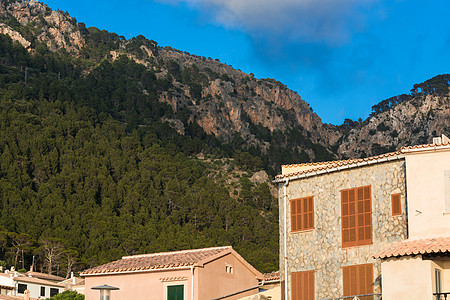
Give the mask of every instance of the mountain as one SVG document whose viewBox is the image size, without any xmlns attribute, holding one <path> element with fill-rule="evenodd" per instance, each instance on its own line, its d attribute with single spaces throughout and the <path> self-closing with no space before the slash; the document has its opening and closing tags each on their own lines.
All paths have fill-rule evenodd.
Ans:
<svg viewBox="0 0 450 300">
<path fill-rule="evenodd" d="M 282 163 L 286 163 L 285 158 L 290 156 L 293 161 L 332 159 L 334 156 L 328 146 L 339 138 L 339 133 L 328 129 L 300 96 L 278 81 L 271 79 L 257 79 L 251 74 L 244 73 L 216 60 L 197 56 L 167 47 L 159 47 L 156 42 L 140 36 L 127 40 L 120 36 L 93 28 L 87 28 L 66 13 L 51 10 L 41 3 L 32 1 L 26 2 L 2 1 L 0 11 L 3 21 L 0 31 L 9 35 L 32 52 L 45 45 L 49 51 L 66 51 L 79 60 L 79 67 L 89 74 L 98 64 L 107 61 L 111 63 L 124 56 L 133 61 L 146 67 L 157 79 L 165 82 L 166 86 L 155 92 L 158 101 L 169 105 L 173 114 L 161 116 L 161 120 L 169 124 L 181 134 L 190 134 L 188 127 L 199 126 L 205 134 L 213 136 L 223 143 L 227 144 L 232 151 L 239 149 L 248 151 L 253 155 L 263 156 L 266 168 L 271 168 L 273 175 Z M 144 114 L 140 109 L 137 114 Z"/>
<path fill-rule="evenodd" d="M 449 75 L 441 75 L 415 86 L 410 94 L 392 97 L 374 106 L 372 115 L 364 121 L 347 120 L 340 126 L 324 124 L 301 97 L 274 79 L 258 79 L 211 58 L 201 57 L 160 45 L 140 35 L 130 39 L 79 23 L 67 13 L 52 10 L 40 2 L 0 0 L 0 192 L 0 264 L 27 267 L 34 261 L 35 268 L 63 274 L 107 262 L 125 255 L 230 244 L 260 271 L 273 271 L 278 267 L 278 207 L 275 188 L 270 183 L 270 175 L 276 174 L 282 164 L 367 156 L 417 142 L 429 142 L 432 136 L 449 131 Z M 58 265 L 50 266 L 45 249 L 59 249 Z"/>
<path fill-rule="evenodd" d="M 343 135 L 338 143 L 337 154 L 342 157 L 364 157 L 397 150 L 402 146 L 431 143 L 431 138 L 450 132 L 450 95 L 449 91 L 450 75 L 446 74 L 434 77 L 420 84 L 415 84 L 410 94 L 404 94 L 384 100 L 372 107 L 373 112 L 371 116 L 363 122 L 355 122 L 348 120 L 341 127 Z"/>
</svg>

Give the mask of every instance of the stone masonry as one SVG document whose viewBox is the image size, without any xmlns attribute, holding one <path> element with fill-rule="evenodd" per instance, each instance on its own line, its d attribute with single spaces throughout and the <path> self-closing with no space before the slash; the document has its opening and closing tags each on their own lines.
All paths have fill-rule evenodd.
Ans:
<svg viewBox="0 0 450 300">
<path fill-rule="evenodd" d="M 347 266 L 372 263 L 374 268 L 374 292 L 380 292 L 381 272 L 380 263 L 371 257 L 388 245 L 407 238 L 407 231 L 405 191 L 405 163 L 404 159 L 358 167 L 290 181 L 287 187 L 287 224 L 288 272 L 287 281 L 289 300 L 291 293 L 291 272 L 315 270 L 315 294 L 317 300 L 343 296 L 343 280 L 342 267 Z M 341 223 L 341 201 L 340 190 L 371 185 L 372 199 L 372 224 L 373 244 L 370 245 L 342 248 Z M 314 196 L 314 230 L 291 233 L 289 200 L 308 196 Z M 279 183 L 280 231 L 280 263 L 281 279 L 285 281 L 284 266 L 284 214 L 283 183 Z M 391 195 L 401 193 L 402 214 L 398 216 L 392 216 Z"/>
</svg>

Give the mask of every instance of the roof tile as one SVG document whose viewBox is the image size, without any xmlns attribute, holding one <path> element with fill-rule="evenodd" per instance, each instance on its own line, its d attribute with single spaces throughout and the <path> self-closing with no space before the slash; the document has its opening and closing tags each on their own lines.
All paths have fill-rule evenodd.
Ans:
<svg viewBox="0 0 450 300">
<path fill-rule="evenodd" d="M 156 253 L 122 257 L 122 259 L 92 268 L 83 271 L 81 275 L 104 273 L 109 273 L 146 270 L 188 266 L 193 266 L 206 259 L 228 250 L 232 249 L 230 245 L 224 247 L 204 248 L 202 249 L 188 250 L 173 252 Z"/>
<path fill-rule="evenodd" d="M 311 173 L 312 172 L 322 171 L 331 169 L 339 167 L 347 166 L 360 163 L 374 160 L 373 161 L 384 158 L 393 157 L 397 156 L 402 155 L 401 151 L 395 151 L 397 152 L 392 152 L 379 155 L 365 158 L 356 159 L 340 160 L 324 162 L 319 164 L 313 164 L 311 168 L 303 170 L 298 172 L 278 175 L 277 174 L 276 179 L 279 179 L 294 176 Z"/>
<path fill-rule="evenodd" d="M 439 238 L 435 238 L 416 240 L 407 240 L 391 245 L 385 249 L 375 255 L 374 254 L 374 258 L 380 258 L 382 259 L 392 257 L 414 255 L 422 254 L 439 253 L 445 253 L 450 252 L 450 237 L 441 237 Z"/>
</svg>

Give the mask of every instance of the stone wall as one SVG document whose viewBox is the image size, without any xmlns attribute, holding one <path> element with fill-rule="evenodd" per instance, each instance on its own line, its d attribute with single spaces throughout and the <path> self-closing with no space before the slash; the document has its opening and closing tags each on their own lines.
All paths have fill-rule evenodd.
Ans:
<svg viewBox="0 0 450 300">
<path fill-rule="evenodd" d="M 290 181 L 287 187 L 287 223 L 288 275 L 287 280 L 288 292 L 290 296 L 290 272 L 315 270 L 315 287 L 316 299 L 323 299 L 343 296 L 343 282 L 342 267 L 346 266 L 373 263 L 374 267 L 374 292 L 380 292 L 380 263 L 371 257 L 389 244 L 403 240 L 407 238 L 407 229 L 405 195 L 405 161 L 399 160 L 339 171 Z M 340 190 L 371 185 L 372 197 L 372 222 L 373 244 L 346 248 L 342 248 L 341 227 L 341 203 Z M 290 209 L 289 200 L 308 196 L 314 196 L 314 230 L 290 233 Z M 282 281 L 284 279 L 284 216 L 283 183 L 279 183 L 280 230 L 280 268 Z M 398 216 L 392 217 L 391 194 L 401 193 L 402 214 Z"/>
</svg>

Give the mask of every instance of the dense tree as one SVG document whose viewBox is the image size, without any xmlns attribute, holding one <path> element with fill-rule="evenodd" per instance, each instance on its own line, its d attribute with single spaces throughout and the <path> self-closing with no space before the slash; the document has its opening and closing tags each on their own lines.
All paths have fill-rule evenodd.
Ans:
<svg viewBox="0 0 450 300">
<path fill-rule="evenodd" d="M 75 291 L 63 291 L 65 292 L 56 295 L 48 299 L 53 300 L 84 300 L 85 298 L 85 296 L 81 294 L 79 294 Z"/>
<path fill-rule="evenodd" d="M 160 82 L 153 73 L 123 57 L 113 62 L 102 62 L 87 75 L 82 75 L 77 61 L 73 62 L 62 54 L 47 51 L 44 46 L 32 55 L 23 50 L 9 39 L 0 35 L 0 88 L 0 215 L 0 260 L 5 265 L 29 268 L 33 262 L 36 269 L 64 276 L 71 272 L 115 260 L 124 255 L 223 245 L 231 245 L 256 267 L 262 271 L 276 270 L 278 263 L 278 230 L 276 200 L 269 194 L 267 185 L 255 186 L 245 181 L 243 192 L 238 199 L 231 198 L 227 189 L 212 180 L 204 163 L 189 156 L 201 152 L 226 154 L 226 150 L 212 137 L 207 135 L 195 124 L 186 127 L 186 135 L 182 136 L 161 121 L 161 117 L 173 114 L 170 107 L 157 101 L 156 95 L 161 88 Z M 241 151 L 236 157 L 236 165 L 250 172 L 262 168 L 261 158 Z M 198 74 L 194 66 L 185 76 L 187 81 Z M 119 37 L 114 37 L 104 42 L 110 47 Z M 96 32 L 99 46 L 104 33 Z M 27 68 L 27 81 L 25 84 L 24 68 Z"/>
</svg>

